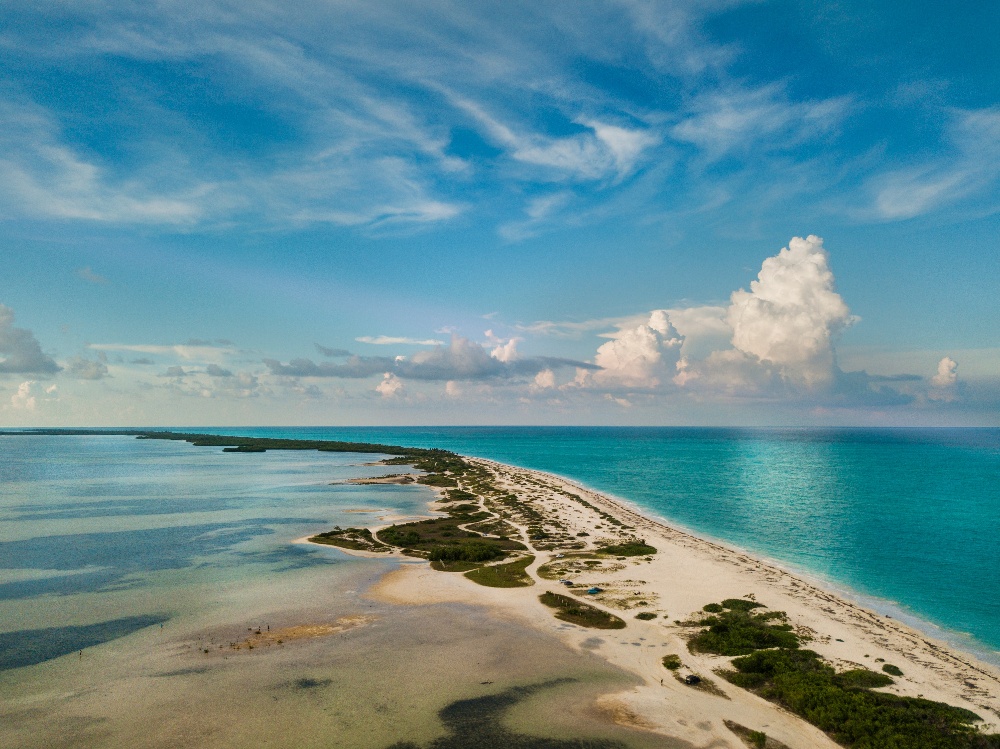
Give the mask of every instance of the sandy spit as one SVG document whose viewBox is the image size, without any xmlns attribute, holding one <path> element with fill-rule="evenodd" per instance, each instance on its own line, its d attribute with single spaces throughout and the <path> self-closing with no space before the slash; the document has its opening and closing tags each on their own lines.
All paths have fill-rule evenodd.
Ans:
<svg viewBox="0 0 1000 749">
<path fill-rule="evenodd" d="M 467 458 L 493 474 L 496 485 L 517 495 L 545 517 L 544 526 L 563 536 L 562 545 L 529 540 L 525 525 L 513 523 L 537 560 L 528 569 L 536 584 L 530 588 L 500 589 L 482 587 L 457 574 L 435 572 L 425 563 L 407 564 L 383 577 L 368 593 L 374 598 L 398 604 L 420 605 L 452 601 L 488 606 L 496 617 L 513 619 L 556 635 L 572 647 L 588 650 L 641 677 L 643 685 L 619 694 L 604 695 L 596 706 L 620 722 L 704 746 L 741 748 L 746 745 L 723 724 L 726 719 L 765 733 L 793 749 L 838 746 L 819 730 L 783 710 L 714 676 L 713 671 L 726 665 L 729 659 L 688 653 L 685 639 L 692 629 L 678 625 L 710 602 L 751 596 L 773 610 L 784 610 L 800 635 L 808 639 L 808 646 L 839 667 L 879 670 L 883 662 L 898 666 L 904 673 L 886 691 L 936 700 L 967 708 L 983 717 L 985 731 L 1000 731 L 1000 670 L 894 619 L 875 613 L 800 576 L 737 548 L 692 535 L 649 518 L 620 502 L 556 476 L 481 459 Z M 607 631 L 587 629 L 558 621 L 537 597 L 545 591 L 576 594 L 626 620 L 626 629 Z M 573 545 L 584 544 L 583 552 L 636 535 L 659 550 L 653 557 L 608 560 L 597 567 L 573 561 Z M 679 674 L 696 673 L 709 681 L 715 690 L 692 689 L 661 665 L 663 655 L 677 653 L 683 664 Z M 555 562 L 560 576 L 577 584 L 573 589 L 537 573 L 540 566 Z M 647 621 L 634 619 L 637 612 L 654 612 L 657 618 Z M 581 594 L 590 585 L 603 590 L 592 596 Z M 608 514 L 625 527 L 607 522 Z"/>
</svg>

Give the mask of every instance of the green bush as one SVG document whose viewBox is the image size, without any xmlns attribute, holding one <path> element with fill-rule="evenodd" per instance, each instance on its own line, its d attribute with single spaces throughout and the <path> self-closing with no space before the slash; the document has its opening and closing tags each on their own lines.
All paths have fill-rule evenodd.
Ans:
<svg viewBox="0 0 1000 749">
<path fill-rule="evenodd" d="M 882 674 L 865 669 L 854 669 L 839 673 L 836 677 L 837 683 L 845 688 L 857 688 L 868 689 L 882 687 L 890 685 L 894 683 L 893 679 L 886 674 Z"/>
<path fill-rule="evenodd" d="M 648 556 L 656 553 L 657 551 L 654 547 L 647 545 L 643 539 L 635 539 L 620 544 L 607 546 L 597 549 L 598 552 L 611 555 L 627 557 L 630 556 Z"/>
<path fill-rule="evenodd" d="M 903 675 L 903 672 L 897 666 L 887 663 L 882 666 L 882 670 L 886 673 L 898 677 Z"/>
<path fill-rule="evenodd" d="M 626 623 L 618 617 L 564 595 L 546 592 L 538 598 L 545 605 L 557 610 L 555 615 L 558 619 L 583 626 L 604 629 L 620 629 L 626 627 Z"/>
<path fill-rule="evenodd" d="M 749 654 L 757 650 L 776 647 L 785 648 L 797 648 L 799 644 L 798 638 L 791 630 L 791 626 L 786 624 L 773 624 L 769 621 L 782 615 L 778 612 L 771 612 L 756 614 L 741 610 L 731 610 L 704 618 L 697 624 L 709 627 L 693 637 L 689 642 L 689 649 L 693 652 L 702 652 L 728 656 Z"/>
<path fill-rule="evenodd" d="M 725 599 L 721 602 L 721 606 L 726 609 L 737 611 L 749 611 L 756 608 L 764 608 L 764 605 L 752 600 L 744 599 L 731 599 Z"/>
<path fill-rule="evenodd" d="M 719 604 L 715 603 L 710 603 L 703 606 L 702 610 L 706 612 L 713 613 L 720 613 L 724 611 L 724 607 Z"/>
<path fill-rule="evenodd" d="M 534 581 L 526 572 L 526 568 L 534 561 L 534 557 L 529 556 L 509 563 L 483 567 L 466 573 L 465 577 L 481 585 L 492 587 L 508 588 L 515 587 L 527 587 L 533 585 Z"/>
<path fill-rule="evenodd" d="M 635 616 L 636 619 L 641 620 L 652 620 L 657 618 L 657 614 L 650 612 L 641 612 Z"/>
<path fill-rule="evenodd" d="M 662 663 L 665 668 L 669 670 L 676 670 L 680 668 L 682 664 L 679 656 L 675 654 L 670 654 L 663 656 Z"/>
</svg>

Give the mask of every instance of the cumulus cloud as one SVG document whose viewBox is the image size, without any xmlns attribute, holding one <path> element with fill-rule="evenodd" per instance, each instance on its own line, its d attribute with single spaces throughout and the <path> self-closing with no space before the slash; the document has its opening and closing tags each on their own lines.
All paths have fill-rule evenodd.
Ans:
<svg viewBox="0 0 1000 749">
<path fill-rule="evenodd" d="M 657 387 L 664 379 L 672 375 L 680 356 L 683 339 L 671 323 L 666 310 L 654 310 L 647 322 L 618 331 L 614 338 L 598 348 L 594 362 L 601 369 L 593 374 L 594 382 L 601 385 L 618 385 L 626 387 L 647 388 Z"/>
<path fill-rule="evenodd" d="M 956 386 L 958 379 L 957 370 L 958 364 L 952 359 L 946 356 L 939 361 L 936 375 L 931 378 L 931 383 L 937 388 L 950 388 Z"/>
<path fill-rule="evenodd" d="M 0 373 L 21 374 L 53 374 L 61 369 L 53 359 L 42 352 L 41 347 L 31 331 L 13 326 L 16 313 L 10 308 L 0 303 L 0 354 L 3 358 L 0 362 Z"/>
<path fill-rule="evenodd" d="M 232 371 L 224 368 L 216 364 L 208 364 L 205 370 L 206 374 L 213 377 L 230 378 L 234 376 Z"/>
<path fill-rule="evenodd" d="M 496 336 L 492 330 L 488 330 L 484 333 L 488 341 L 496 346 L 491 351 L 492 357 L 502 362 L 514 362 L 518 357 L 517 346 L 523 339 L 516 337 L 508 339 L 503 339 Z"/>
<path fill-rule="evenodd" d="M 834 344 L 840 332 L 856 321 L 841 297 L 834 289 L 834 277 L 828 266 L 828 258 L 821 238 L 811 235 L 806 238 L 795 237 L 778 254 L 764 260 L 757 280 L 752 282 L 750 291 L 738 290 L 732 294 L 727 320 L 733 331 L 732 344 L 738 350 L 776 369 L 783 378 L 808 388 L 820 388 L 832 381 L 834 374 Z"/>
<path fill-rule="evenodd" d="M 18 390 L 12 395 L 10 400 L 13 408 L 19 410 L 34 411 L 37 406 L 37 399 L 32 393 L 32 388 L 35 383 L 34 381 L 25 381 L 19 385 Z"/>
<path fill-rule="evenodd" d="M 533 388 L 541 390 L 554 388 L 556 384 L 555 373 L 550 369 L 546 369 L 539 372 L 535 377 L 533 381 Z"/>
<path fill-rule="evenodd" d="M 70 375 L 82 380 L 98 380 L 108 376 L 108 368 L 104 362 L 91 360 L 84 357 L 74 357 L 67 362 L 67 370 Z"/>
<path fill-rule="evenodd" d="M 382 381 L 378 383 L 375 390 L 385 398 L 391 398 L 403 394 L 404 390 L 404 385 L 402 381 L 393 374 L 388 372 L 384 373 Z"/>
<path fill-rule="evenodd" d="M 936 374 L 930 380 L 932 388 L 928 395 L 931 400 L 943 402 L 950 402 L 957 399 L 958 379 L 957 369 L 959 364 L 950 357 L 946 356 L 939 361 Z"/>
</svg>

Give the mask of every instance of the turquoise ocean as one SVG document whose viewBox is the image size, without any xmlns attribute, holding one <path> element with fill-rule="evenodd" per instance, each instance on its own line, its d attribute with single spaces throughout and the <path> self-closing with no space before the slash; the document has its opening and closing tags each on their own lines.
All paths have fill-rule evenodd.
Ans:
<svg viewBox="0 0 1000 749">
<path fill-rule="evenodd" d="M 812 577 L 873 607 L 912 622 L 991 661 L 1000 662 L 1000 429 L 711 429 L 689 428 L 235 428 L 191 429 L 222 434 L 357 441 L 446 449 L 558 474 L 633 504 L 646 513 L 700 535 L 727 542 Z M 142 441 L 126 437 L 0 437 L 0 614 L 0 670 L 23 666 L 171 620 L 179 612 L 194 618 L 223 582 L 236 591 L 267 576 L 276 585 L 305 584 L 315 575 L 337 574 L 347 579 L 364 568 L 336 551 L 289 544 L 291 540 L 333 525 L 359 523 L 355 508 L 391 508 L 404 514 L 418 512 L 430 494 L 424 487 L 330 485 L 347 477 L 377 474 L 381 469 L 362 465 L 370 456 L 280 452 L 235 455 L 178 442 Z"/>
</svg>

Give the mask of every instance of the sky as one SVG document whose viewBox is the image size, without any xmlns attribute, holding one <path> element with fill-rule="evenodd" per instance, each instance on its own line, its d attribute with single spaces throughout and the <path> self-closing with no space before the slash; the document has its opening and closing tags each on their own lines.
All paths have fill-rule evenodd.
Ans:
<svg viewBox="0 0 1000 749">
<path fill-rule="evenodd" d="M 573 2 L 356 2 L 7 0 L 0 16 L 0 426 L 507 424 L 714 425 L 1000 425 L 1000 47 L 1000 4 L 850 0 L 577 0 Z"/>
</svg>

